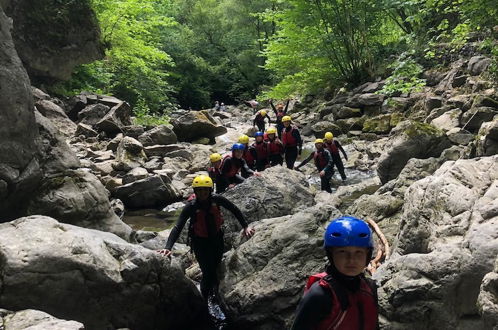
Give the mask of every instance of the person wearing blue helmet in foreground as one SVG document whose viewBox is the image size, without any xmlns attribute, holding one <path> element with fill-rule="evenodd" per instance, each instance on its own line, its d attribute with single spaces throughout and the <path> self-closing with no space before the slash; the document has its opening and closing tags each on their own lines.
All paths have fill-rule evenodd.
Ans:
<svg viewBox="0 0 498 330">
<path fill-rule="evenodd" d="M 324 247 L 329 263 L 325 272 L 313 275 L 309 278 L 305 288 L 305 293 L 298 306 L 292 330 L 308 330 L 335 329 L 339 330 L 352 329 L 374 330 L 378 328 L 378 307 L 376 287 L 373 281 L 365 278 L 364 271 L 371 259 L 374 247 L 372 233 L 367 223 L 357 218 L 349 216 L 342 216 L 332 221 L 327 228 L 324 239 Z"/>
<path fill-rule="evenodd" d="M 217 184 L 217 193 L 221 193 L 237 184 L 244 182 L 245 178 L 239 174 L 242 170 L 246 175 L 244 176 L 250 176 L 255 175 L 259 176 L 259 173 L 254 171 L 249 168 L 246 162 L 243 157 L 245 147 L 246 146 L 240 143 L 235 143 L 231 149 L 233 154 L 224 157 L 221 167 L 221 171 L 220 182 L 219 187 Z"/>
</svg>

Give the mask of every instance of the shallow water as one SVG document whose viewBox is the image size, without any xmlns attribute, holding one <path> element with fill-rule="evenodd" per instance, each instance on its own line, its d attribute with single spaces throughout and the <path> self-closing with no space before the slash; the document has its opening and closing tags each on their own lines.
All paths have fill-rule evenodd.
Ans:
<svg viewBox="0 0 498 330">
<path fill-rule="evenodd" d="M 163 210 L 153 209 L 143 209 L 139 210 L 127 210 L 122 220 L 127 224 L 134 230 L 152 231 L 156 232 L 165 230 L 173 227 L 178 217 L 177 213 L 180 211 L 176 210 L 167 212 Z"/>
</svg>

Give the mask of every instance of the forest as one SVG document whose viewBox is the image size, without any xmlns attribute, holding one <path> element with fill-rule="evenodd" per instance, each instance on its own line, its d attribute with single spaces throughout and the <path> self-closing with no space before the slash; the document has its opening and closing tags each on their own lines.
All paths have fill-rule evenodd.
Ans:
<svg viewBox="0 0 498 330">
<path fill-rule="evenodd" d="M 498 31 L 498 7 L 493 0 L 265 0 L 91 0 L 101 28 L 101 38 L 106 50 L 104 59 L 77 67 L 70 81 L 57 83 L 51 91 L 60 95 L 76 94 L 83 90 L 112 95 L 126 100 L 133 105 L 136 116 L 154 115 L 165 116 L 174 108 L 197 109 L 211 107 L 216 100 L 231 104 L 254 98 L 260 100 L 289 98 L 354 86 L 363 82 L 388 78 L 382 92 L 389 95 L 417 90 L 425 85 L 423 73 L 427 68 L 438 70 L 457 58 L 459 53 L 475 49 L 493 58 L 490 74 L 496 79 L 497 73 L 498 46 L 496 42 Z"/>
</svg>

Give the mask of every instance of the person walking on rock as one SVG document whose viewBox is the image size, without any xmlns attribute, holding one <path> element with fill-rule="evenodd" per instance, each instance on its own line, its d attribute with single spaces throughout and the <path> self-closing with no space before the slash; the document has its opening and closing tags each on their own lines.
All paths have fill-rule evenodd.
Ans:
<svg viewBox="0 0 498 330">
<path fill-rule="evenodd" d="M 220 186 L 222 186 L 223 177 L 222 179 L 221 174 L 222 156 L 218 153 L 214 153 L 209 156 L 211 165 L 208 169 L 209 176 L 212 180 L 215 185 L 216 183 L 216 191 L 217 193 L 221 193 Z"/>
<path fill-rule="evenodd" d="M 265 117 L 266 119 L 267 117 L 269 125 L 271 122 L 270 118 L 268 115 L 266 110 L 262 110 L 258 112 L 254 118 L 253 122 L 253 126 L 257 126 L 259 131 L 264 132 L 265 130 Z"/>
<path fill-rule="evenodd" d="M 217 296 L 219 281 L 217 274 L 218 267 L 221 263 L 222 257 L 224 250 L 224 240 L 222 228 L 223 223 L 223 219 L 220 208 L 223 207 L 232 213 L 236 218 L 242 227 L 242 234 L 249 239 L 255 233 L 254 229 L 248 227 L 248 224 L 240 210 L 231 202 L 222 196 L 212 194 L 213 188 L 213 182 L 209 176 L 202 175 L 196 177 L 193 181 L 192 185 L 195 194 L 195 198 L 187 203 L 183 209 L 179 217 L 168 238 L 165 249 L 157 251 L 166 256 L 170 256 L 172 249 L 188 219 L 189 221 L 188 233 L 191 245 L 202 272 L 202 279 L 200 285 L 202 295 L 207 300 L 210 295 Z"/>
<path fill-rule="evenodd" d="M 243 182 L 244 182 L 245 178 L 239 174 L 242 171 L 248 174 L 248 176 L 256 175 L 259 176 L 259 173 L 252 170 L 248 167 L 244 159 L 242 158 L 245 147 L 243 144 L 237 143 L 232 146 L 232 155 L 226 155 L 223 160 L 221 167 L 221 174 L 220 193 L 225 191 L 225 190 Z"/>
<path fill-rule="evenodd" d="M 357 218 L 349 216 L 344 216 L 333 220 L 327 227 L 324 237 L 324 246 L 329 263 L 325 272 L 313 275 L 309 278 L 305 287 L 305 293 L 298 306 L 292 330 L 333 329 L 344 330 L 355 329 L 373 330 L 378 329 L 378 308 L 377 289 L 373 281 L 365 278 L 364 271 L 371 259 L 374 247 L 372 233 L 367 223 Z"/>
<path fill-rule="evenodd" d="M 299 131 L 291 122 L 292 120 L 290 116 L 285 116 L 281 119 L 284 126 L 282 133 L 282 142 L 284 146 L 285 160 L 286 164 L 289 169 L 294 169 L 294 164 L 298 156 L 301 155 L 303 142 Z"/>
<path fill-rule="evenodd" d="M 268 143 L 264 139 L 264 132 L 256 132 L 254 136 L 255 136 L 255 141 L 252 147 L 253 156 L 256 160 L 256 170 L 262 172 L 260 171 L 264 171 L 269 164 L 268 158 L 268 154 L 269 148 Z"/>
<path fill-rule="evenodd" d="M 254 171 L 255 170 L 256 160 L 254 156 L 253 146 L 249 146 L 249 138 L 246 134 L 242 135 L 238 138 L 238 143 L 239 143 L 243 144 L 245 148 L 242 156 L 246 163 L 249 168 Z M 249 177 L 251 174 L 247 173 L 244 171 L 242 171 L 241 175 L 245 178 Z"/>
<path fill-rule="evenodd" d="M 278 138 L 281 139 L 282 137 L 282 131 L 284 127 L 282 122 L 282 118 L 287 115 L 288 108 L 289 106 L 290 100 L 287 100 L 287 102 L 284 110 L 284 106 L 282 103 L 278 103 L 276 107 L 273 104 L 272 100 L 270 100 L 270 104 L 276 116 L 276 126 L 278 134 Z"/>
<path fill-rule="evenodd" d="M 278 129 L 272 127 L 267 130 L 267 134 L 268 140 L 267 139 L 268 147 L 269 161 L 271 167 L 278 165 L 283 165 L 283 158 L 284 148 L 283 144 L 280 139 L 276 135 Z"/>
<path fill-rule="evenodd" d="M 305 165 L 312 159 L 313 159 L 316 167 L 319 172 L 321 183 L 321 189 L 330 193 L 332 192 L 330 184 L 330 180 L 333 174 L 333 167 L 332 158 L 329 151 L 324 147 L 324 143 L 323 139 L 315 139 L 315 145 L 316 151 L 310 154 L 306 159 L 302 161 L 300 165 L 296 167 L 296 170 Z"/>
<path fill-rule="evenodd" d="M 324 137 L 325 143 L 325 147 L 330 151 L 332 158 L 333 162 L 337 168 L 337 169 L 341 176 L 343 183 L 347 179 L 344 167 L 339 151 L 341 151 L 346 161 L 348 160 L 347 154 L 339 142 L 339 141 L 335 140 L 332 132 L 326 132 Z"/>
</svg>

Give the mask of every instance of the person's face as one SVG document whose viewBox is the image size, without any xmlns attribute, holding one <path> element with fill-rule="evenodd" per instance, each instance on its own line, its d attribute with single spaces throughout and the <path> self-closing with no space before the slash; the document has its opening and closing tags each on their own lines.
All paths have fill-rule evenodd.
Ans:
<svg viewBox="0 0 498 330">
<path fill-rule="evenodd" d="M 290 121 L 287 121 L 283 122 L 284 127 L 287 127 L 285 128 L 289 127 L 291 122 Z"/>
<path fill-rule="evenodd" d="M 321 150 L 323 147 L 323 143 L 316 143 L 315 146 L 317 150 Z"/>
<path fill-rule="evenodd" d="M 211 188 L 205 187 L 194 188 L 194 192 L 196 196 L 196 199 L 200 201 L 204 201 L 208 199 L 211 193 Z"/>
<path fill-rule="evenodd" d="M 243 154 L 243 150 L 234 150 L 232 151 L 233 157 L 235 157 L 237 159 L 241 159 Z"/>
<path fill-rule="evenodd" d="M 213 167 L 217 169 L 219 168 L 221 164 L 221 160 L 214 162 L 212 164 Z"/>
<path fill-rule="evenodd" d="M 336 247 L 332 248 L 332 254 L 333 262 L 337 270 L 341 273 L 347 276 L 356 276 L 362 273 L 366 267 L 367 261 L 368 249 L 363 247 L 348 246 L 346 247 Z"/>
<path fill-rule="evenodd" d="M 262 142 L 263 140 L 263 136 L 258 136 L 255 138 L 256 142 Z"/>
<path fill-rule="evenodd" d="M 274 140 L 275 136 L 275 134 L 273 133 L 269 134 L 268 133 L 268 137 L 270 140 Z"/>
</svg>

